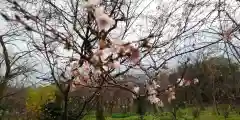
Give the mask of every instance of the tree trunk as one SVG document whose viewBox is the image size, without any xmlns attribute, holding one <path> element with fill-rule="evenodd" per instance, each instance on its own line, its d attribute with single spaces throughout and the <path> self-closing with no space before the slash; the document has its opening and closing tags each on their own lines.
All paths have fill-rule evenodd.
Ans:
<svg viewBox="0 0 240 120">
<path fill-rule="evenodd" d="M 2 98 L 4 94 L 7 84 L 7 82 L 4 82 L 0 84 L 0 98 Z M 2 100 L 3 99 L 0 99 L 0 103 Z"/>
<path fill-rule="evenodd" d="M 96 120 L 105 120 L 104 116 L 104 112 L 101 99 L 101 95 L 102 94 L 96 96 L 97 103 L 96 110 Z"/>
<path fill-rule="evenodd" d="M 5 90 L 8 82 L 10 78 L 11 64 L 8 53 L 6 46 L 3 40 L 3 36 L 0 36 L 0 43 L 2 47 L 2 50 L 5 63 L 5 68 L 6 66 L 5 70 L 6 68 L 5 73 L 3 79 L 0 79 L 1 80 L 0 83 L 1 81 L 0 88 L 0 97 L 3 97 L 4 93 Z"/>
<path fill-rule="evenodd" d="M 140 119 L 143 120 L 144 118 L 146 107 L 145 103 L 146 105 L 145 100 L 145 96 L 139 96 L 138 99 L 138 114 L 140 115 Z"/>
<path fill-rule="evenodd" d="M 159 112 L 159 109 L 157 105 L 155 104 L 153 104 L 154 114 L 155 112 L 155 114 Z"/>
<path fill-rule="evenodd" d="M 63 119 L 61 120 L 68 120 L 68 94 L 67 92 L 64 96 L 64 106 Z"/>
<path fill-rule="evenodd" d="M 200 107 L 201 110 L 204 110 L 205 109 L 203 103 L 203 99 L 201 95 L 201 90 L 196 86 L 195 85 L 193 89 L 195 90 L 195 98 L 197 102 Z"/>
<path fill-rule="evenodd" d="M 109 110 L 111 116 L 113 112 L 113 110 L 114 104 L 111 102 L 110 101 Z"/>
<path fill-rule="evenodd" d="M 62 108 L 63 102 L 63 95 L 58 91 L 56 91 L 55 95 L 56 97 L 55 102 L 58 107 L 62 109 L 63 107 Z M 59 116 L 58 115 L 57 120 L 61 120 L 61 116 Z"/>
</svg>

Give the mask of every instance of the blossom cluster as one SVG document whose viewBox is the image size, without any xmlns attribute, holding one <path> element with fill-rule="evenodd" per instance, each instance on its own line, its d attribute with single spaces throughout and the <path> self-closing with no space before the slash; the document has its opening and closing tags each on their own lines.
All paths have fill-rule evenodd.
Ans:
<svg viewBox="0 0 240 120">
<path fill-rule="evenodd" d="M 145 84 L 148 95 L 147 93 L 147 99 L 151 104 L 155 104 L 159 106 L 163 107 L 164 105 L 162 101 L 158 96 L 158 94 L 157 89 L 161 87 L 153 80 L 148 80 L 150 81 L 145 81 Z M 172 100 L 176 99 L 176 97 L 175 86 L 173 85 L 174 86 L 169 85 L 168 87 L 169 88 L 164 91 L 165 96 L 166 95 L 167 95 L 167 99 L 170 104 Z M 199 83 L 199 80 L 196 78 L 195 78 L 192 80 L 179 79 L 181 78 L 177 79 L 177 83 L 179 87 L 183 87 L 192 85 L 193 84 L 195 85 Z M 134 92 L 139 93 L 139 89 L 141 88 L 138 87 L 134 87 L 133 90 Z M 135 94 L 134 96 L 133 94 L 133 98 L 136 98 Z"/>
<path fill-rule="evenodd" d="M 154 104 L 158 106 L 163 107 L 164 105 L 163 101 L 159 98 L 159 94 L 157 90 L 158 89 L 161 87 L 153 80 L 149 80 L 147 81 L 146 79 L 145 84 L 145 89 L 147 92 L 147 100 L 152 104 Z M 169 103 L 171 103 L 172 100 L 176 99 L 175 86 L 168 86 L 168 89 L 165 90 L 164 93 L 165 94 L 167 98 Z M 139 86 L 135 86 L 134 88 L 133 86 L 133 91 L 137 94 L 139 94 L 140 88 Z M 133 98 L 135 99 L 137 98 L 136 95 L 133 94 Z"/>
<path fill-rule="evenodd" d="M 156 89 L 160 87 L 161 86 L 157 85 L 157 83 L 153 80 L 151 81 L 147 81 L 145 82 L 146 86 L 146 89 L 148 93 L 148 97 L 147 98 L 151 104 L 157 104 L 159 106 L 163 106 L 163 104 L 162 100 L 160 100 L 157 96 L 158 93 L 157 93 Z"/>
<path fill-rule="evenodd" d="M 139 64 L 140 59 L 140 53 L 137 45 L 132 42 L 124 42 L 121 40 L 113 40 L 106 37 L 102 37 L 101 35 L 97 37 L 98 39 L 98 45 L 96 49 L 92 49 L 92 53 L 94 53 L 89 56 L 90 59 L 85 61 L 82 67 L 79 63 L 80 62 L 75 62 L 72 67 L 72 76 L 74 79 L 72 83 L 74 84 L 73 86 L 76 87 L 74 85 L 85 85 L 89 83 L 90 77 L 90 73 L 94 74 L 98 74 L 98 75 L 104 72 L 120 67 L 120 59 L 124 58 L 130 60 L 128 61 L 132 63 L 135 65 Z M 101 6 L 101 1 L 99 0 L 88 0 L 85 6 L 90 14 L 94 15 L 94 20 L 97 26 L 98 32 L 101 33 L 107 31 L 111 26 L 115 24 L 115 22 L 113 18 L 112 18 L 107 14 L 105 12 L 104 6 Z"/>
<path fill-rule="evenodd" d="M 193 84 L 194 84 L 194 85 L 199 83 L 199 80 L 196 78 L 192 79 L 194 80 L 190 80 L 182 79 L 178 78 L 177 80 L 178 86 L 185 87 L 185 86 L 189 86 Z"/>
<path fill-rule="evenodd" d="M 98 30 L 100 31 L 104 30 L 108 30 L 115 22 L 113 18 L 109 17 L 106 13 L 105 15 L 104 9 L 104 6 L 100 6 L 101 1 L 99 0 L 88 0 L 87 4 L 85 6 L 88 10 L 93 12 L 95 18 L 96 24 L 97 22 Z"/>
<path fill-rule="evenodd" d="M 134 91 L 137 95 L 139 93 L 140 89 L 140 87 L 139 86 L 135 86 L 134 88 L 133 86 L 133 93 Z M 137 98 L 136 95 L 133 94 L 132 96 L 135 100 Z"/>
<path fill-rule="evenodd" d="M 175 86 L 169 86 L 169 90 L 168 88 L 165 92 L 167 93 L 168 98 L 168 102 L 171 103 L 171 101 L 176 99 Z"/>
</svg>

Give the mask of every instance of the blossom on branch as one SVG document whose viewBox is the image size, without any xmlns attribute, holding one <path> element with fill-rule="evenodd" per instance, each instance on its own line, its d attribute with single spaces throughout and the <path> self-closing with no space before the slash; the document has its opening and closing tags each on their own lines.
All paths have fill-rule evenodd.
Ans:
<svg viewBox="0 0 240 120">
<path fill-rule="evenodd" d="M 110 28 L 115 22 L 113 19 L 106 14 L 104 12 L 104 7 L 102 6 L 98 7 L 97 6 L 94 10 L 94 14 L 98 28 L 99 31 L 106 30 Z"/>
<path fill-rule="evenodd" d="M 134 88 L 133 86 L 133 91 L 137 94 L 139 94 L 140 88 L 141 87 L 136 86 Z M 136 95 L 133 94 L 132 96 L 135 100 L 137 98 Z"/>
<path fill-rule="evenodd" d="M 119 68 L 120 66 L 120 61 L 112 61 L 114 62 L 110 62 L 108 65 L 108 67 L 113 68 Z"/>
<path fill-rule="evenodd" d="M 96 20 L 98 28 L 99 31 L 106 30 L 110 28 L 115 22 L 112 18 L 107 15 L 107 14 L 104 13 L 98 16 L 96 16 Z"/>
<path fill-rule="evenodd" d="M 161 100 L 157 97 L 157 93 L 156 89 L 160 87 L 159 84 L 158 86 L 154 80 L 150 81 L 146 81 L 146 88 L 148 93 L 148 97 L 147 98 L 151 104 L 157 104 L 159 106 L 163 106 L 163 104 Z"/>
<path fill-rule="evenodd" d="M 194 80 L 190 80 L 182 79 L 178 78 L 177 81 L 178 86 L 182 87 L 189 86 L 193 84 L 194 84 L 194 85 L 199 83 L 199 80 L 196 78 L 192 79 Z"/>
<path fill-rule="evenodd" d="M 171 103 L 171 101 L 176 99 L 175 87 L 173 86 L 174 87 L 170 87 L 168 91 L 167 89 L 168 98 L 168 102 Z"/>
<path fill-rule="evenodd" d="M 137 63 L 139 60 L 140 54 L 138 49 L 131 47 L 131 53 L 130 60 L 135 63 Z"/>
<path fill-rule="evenodd" d="M 104 11 L 104 7 L 102 6 L 95 8 L 94 14 L 96 18 L 104 14 L 105 14 Z"/>
<path fill-rule="evenodd" d="M 196 78 L 194 78 L 193 81 L 194 84 L 198 84 L 199 82 L 200 81 Z"/>
</svg>

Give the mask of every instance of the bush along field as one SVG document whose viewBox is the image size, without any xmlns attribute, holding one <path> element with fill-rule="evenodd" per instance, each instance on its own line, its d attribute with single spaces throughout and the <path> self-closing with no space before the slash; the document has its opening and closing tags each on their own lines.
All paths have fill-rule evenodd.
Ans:
<svg viewBox="0 0 240 120">
<path fill-rule="evenodd" d="M 218 112 L 220 112 L 219 116 L 215 111 L 214 113 L 214 108 L 210 107 L 209 107 L 204 110 L 199 111 L 201 110 L 195 108 L 191 108 L 179 109 L 176 113 L 176 119 L 173 114 L 174 113 L 168 112 L 151 113 L 147 113 L 145 114 L 143 119 L 146 120 L 240 120 L 240 113 L 239 115 L 240 109 L 238 111 L 237 109 L 233 110 L 227 111 L 223 109 Z M 136 114 L 126 113 L 124 114 L 118 113 L 110 115 L 106 115 L 105 119 L 108 120 L 140 120 L 140 116 Z M 84 117 L 83 120 L 96 120 L 96 116 L 93 114 L 91 114 Z"/>
</svg>

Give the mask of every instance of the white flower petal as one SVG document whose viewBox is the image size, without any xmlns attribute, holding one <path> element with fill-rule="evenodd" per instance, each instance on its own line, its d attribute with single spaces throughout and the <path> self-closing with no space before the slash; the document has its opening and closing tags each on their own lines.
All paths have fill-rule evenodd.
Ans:
<svg viewBox="0 0 240 120">
<path fill-rule="evenodd" d="M 125 42 L 121 40 L 113 39 L 112 38 L 111 42 L 116 45 L 123 45 Z"/>
<path fill-rule="evenodd" d="M 178 86 L 183 86 L 184 84 L 184 78 L 183 80 L 179 78 L 177 80 Z"/>
<path fill-rule="evenodd" d="M 133 90 L 135 92 L 138 94 L 140 89 L 140 87 L 134 87 Z"/>
<path fill-rule="evenodd" d="M 196 77 L 193 81 L 194 81 L 194 85 L 195 84 L 199 83 L 199 81 Z"/>
<path fill-rule="evenodd" d="M 103 68 L 106 72 L 108 69 L 108 67 L 107 66 L 103 66 Z"/>
<path fill-rule="evenodd" d="M 114 59 L 118 58 L 118 54 L 116 53 L 114 54 L 113 54 L 112 58 L 113 56 L 113 60 Z"/>
<path fill-rule="evenodd" d="M 148 100 L 149 100 L 151 104 L 158 104 L 161 100 L 160 99 L 155 96 L 157 95 L 150 95 L 152 96 L 148 96 Z"/>
<path fill-rule="evenodd" d="M 104 61 L 111 55 L 113 50 L 111 49 L 113 48 L 106 48 L 102 50 L 101 60 Z"/>
<path fill-rule="evenodd" d="M 96 18 L 101 16 L 101 15 L 105 14 L 104 11 L 104 7 L 102 6 L 95 8 L 95 16 Z"/>
<path fill-rule="evenodd" d="M 113 66 L 115 68 L 119 68 L 120 66 L 120 61 L 114 61 Z"/>
</svg>

